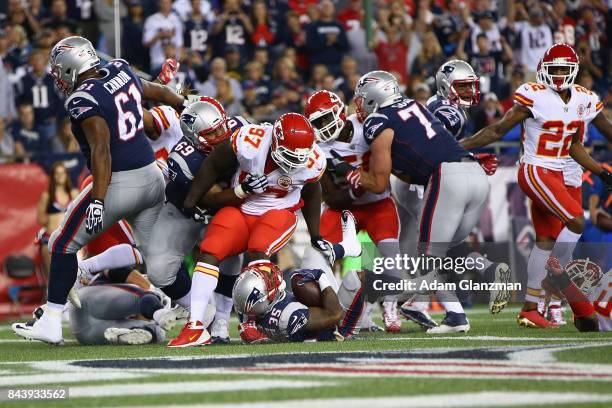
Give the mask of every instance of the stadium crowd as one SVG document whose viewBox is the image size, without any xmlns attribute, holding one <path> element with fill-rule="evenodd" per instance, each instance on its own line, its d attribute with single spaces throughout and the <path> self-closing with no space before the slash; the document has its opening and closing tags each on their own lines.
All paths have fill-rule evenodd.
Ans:
<svg viewBox="0 0 612 408">
<path fill-rule="evenodd" d="M 336 91 L 349 105 L 359 75 L 377 67 L 395 73 L 408 96 L 424 102 L 435 92 L 434 74 L 443 61 L 455 58 L 469 61 L 481 79 L 482 101 L 471 115 L 470 130 L 475 131 L 498 119 L 512 104 L 512 93 L 524 80 L 534 80 L 537 63 L 543 52 L 555 42 L 565 42 L 577 48 L 581 65 L 578 83 L 597 92 L 607 104 L 607 112 L 612 115 L 611 57 L 607 43 L 612 25 L 605 23 L 612 15 L 605 0 L 496 1 L 490 0 L 372 0 L 371 36 L 366 35 L 367 18 L 362 1 L 226 0 L 122 0 L 120 6 L 121 18 L 121 56 L 144 73 L 155 77 L 166 58 L 176 58 L 181 64 L 177 82 L 202 94 L 213 96 L 223 103 L 229 115 L 243 115 L 258 121 L 273 120 L 284 112 L 301 111 L 305 98 L 317 89 Z M 113 17 L 113 0 L 9 0 L 0 5 L 0 162 L 28 159 L 36 161 L 48 153 L 78 152 L 62 103 L 63 96 L 55 88 L 47 65 L 50 49 L 58 40 L 74 34 L 86 36 L 101 51 L 116 56 Z M 520 132 L 518 128 L 507 134 L 504 140 L 519 140 Z M 596 130 L 590 129 L 590 140 L 602 139 Z"/>
</svg>

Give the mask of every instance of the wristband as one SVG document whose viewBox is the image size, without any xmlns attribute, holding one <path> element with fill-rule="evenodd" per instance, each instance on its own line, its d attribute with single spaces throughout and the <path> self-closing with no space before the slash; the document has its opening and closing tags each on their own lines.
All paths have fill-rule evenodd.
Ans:
<svg viewBox="0 0 612 408">
<path fill-rule="evenodd" d="M 243 189 L 241 184 L 239 184 L 233 189 L 235 196 L 241 199 L 245 198 L 248 194 Z"/>
<path fill-rule="evenodd" d="M 319 278 L 318 280 L 318 284 L 320 288 L 321 293 L 322 292 L 327 288 L 333 286 L 324 272 Z"/>
</svg>

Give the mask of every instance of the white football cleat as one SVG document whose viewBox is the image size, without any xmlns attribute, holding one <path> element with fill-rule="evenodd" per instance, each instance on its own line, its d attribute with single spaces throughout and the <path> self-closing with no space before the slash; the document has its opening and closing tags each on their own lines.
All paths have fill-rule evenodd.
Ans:
<svg viewBox="0 0 612 408">
<path fill-rule="evenodd" d="M 342 233 L 342 240 L 340 244 L 344 249 L 345 252 L 344 257 L 357 257 L 361 255 L 362 249 L 361 244 L 357 236 L 356 225 L 355 219 L 352 213 L 348 210 L 344 210 L 341 215 Z"/>
<path fill-rule="evenodd" d="M 224 319 L 215 319 L 212 325 L 211 330 L 211 336 L 213 344 L 229 344 L 230 340 L 229 333 L 229 328 L 228 321 Z"/>
<path fill-rule="evenodd" d="M 35 340 L 44 342 L 55 345 L 63 344 L 61 321 L 61 312 L 59 311 L 47 309 L 39 319 L 34 322 L 20 323 L 15 323 L 11 326 L 14 333 L 19 336 L 28 340 Z M 51 315 L 56 314 L 56 316 Z"/>
<path fill-rule="evenodd" d="M 560 305 L 550 305 L 548 309 L 549 319 L 549 321 L 556 324 L 560 326 L 568 324 L 567 323 L 566 319 L 565 321 L 563 310 Z"/>
<path fill-rule="evenodd" d="M 385 327 L 385 331 L 393 333 L 397 333 L 401 331 L 401 320 L 398 314 L 397 309 L 397 303 L 394 301 L 387 301 L 383 303 L 383 320 Z"/>
<path fill-rule="evenodd" d="M 159 310 L 159 313 L 155 313 L 153 317 L 155 321 L 164 331 L 168 331 L 172 329 L 177 324 L 182 322 L 184 323 L 189 316 L 189 312 L 184 308 L 178 305 L 174 307 L 166 307 Z"/>
<path fill-rule="evenodd" d="M 131 329 L 127 328 L 107 328 L 104 332 L 104 336 L 107 341 L 112 344 L 124 344 L 131 345 L 148 344 L 152 342 L 153 338 L 152 333 L 147 330 L 138 328 Z"/>
<path fill-rule="evenodd" d="M 491 314 L 496 314 L 502 311 L 510 299 L 510 291 L 506 289 L 494 290 L 490 290 L 489 310 Z M 495 267 L 494 280 L 493 282 L 497 284 L 501 284 L 501 286 L 506 288 L 511 278 L 511 274 L 509 266 L 505 263 L 494 263 L 491 267 Z"/>
</svg>

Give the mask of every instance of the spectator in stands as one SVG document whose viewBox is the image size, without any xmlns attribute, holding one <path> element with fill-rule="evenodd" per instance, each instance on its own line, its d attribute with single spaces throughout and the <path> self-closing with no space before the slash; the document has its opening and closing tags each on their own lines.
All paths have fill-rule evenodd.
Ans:
<svg viewBox="0 0 612 408">
<path fill-rule="evenodd" d="M 460 39 L 466 29 L 466 25 L 462 17 L 463 10 L 467 7 L 464 1 L 458 0 L 447 1 L 448 8 L 445 12 L 434 19 L 433 28 L 440 41 L 443 51 L 447 55 L 452 55 L 457 52 L 458 49 L 463 52 L 463 46 L 459 46 Z M 469 29 L 466 36 L 469 40 Z"/>
<path fill-rule="evenodd" d="M 577 47 L 577 51 L 580 63 L 580 74 L 587 72 L 594 78 L 597 79 L 602 78 L 604 73 L 603 66 L 599 65 L 594 62 L 592 58 L 593 52 L 589 43 L 585 40 L 581 39 Z M 590 89 L 595 89 L 591 87 Z"/>
<path fill-rule="evenodd" d="M 477 36 L 477 41 L 476 48 L 469 57 L 469 59 L 464 57 L 464 53 L 460 52 L 457 54 L 470 63 L 476 73 L 480 78 L 480 84 L 481 92 L 485 93 L 490 91 L 495 92 L 499 92 L 503 84 L 504 76 L 504 64 L 510 62 L 513 56 L 512 50 L 503 36 L 499 39 L 502 46 L 502 50 L 497 51 L 493 49 L 488 37 L 483 32 Z"/>
<path fill-rule="evenodd" d="M 243 76 L 243 66 L 241 63 L 241 57 L 239 48 L 235 46 L 231 46 L 226 48 L 225 61 L 226 61 L 227 73 L 228 76 L 238 81 L 241 81 Z"/>
<path fill-rule="evenodd" d="M 254 45 L 260 47 L 269 47 L 275 42 L 276 26 L 273 20 L 269 16 L 268 11 L 264 0 L 256 0 L 252 5 L 252 17 L 253 32 L 251 35 L 251 40 Z"/>
<path fill-rule="evenodd" d="M 329 72 L 327 66 L 323 64 L 315 64 L 312 68 L 310 80 L 308 84 L 308 93 L 311 94 L 317 91 L 322 89 L 322 82 L 324 78 Z"/>
<path fill-rule="evenodd" d="M 357 66 L 357 61 L 353 57 L 349 55 L 345 55 L 342 61 L 341 66 L 341 74 L 335 80 L 335 86 L 339 91 L 343 93 L 344 97 L 349 101 L 352 99 L 354 92 L 354 85 L 352 88 L 349 83 L 351 77 L 355 75 L 359 75 L 358 67 Z"/>
<path fill-rule="evenodd" d="M 183 30 L 182 23 L 179 17 L 172 12 L 172 0 L 159 0 L 159 12 L 150 16 L 145 20 L 143 37 L 142 41 L 145 47 L 149 48 L 150 54 L 151 68 L 154 70 L 159 68 L 165 60 L 163 50 L 163 46 L 168 43 L 172 43 L 177 49 L 177 54 L 175 58 L 180 58 L 178 52 L 183 45 Z"/>
<path fill-rule="evenodd" d="M 576 22 L 572 16 L 568 15 L 568 10 L 566 0 L 555 0 L 552 7 L 546 8 L 544 10 L 548 10 L 551 17 L 551 22 L 554 28 L 553 39 L 554 43 L 565 43 L 574 46 L 576 43 Z"/>
<path fill-rule="evenodd" d="M 23 156 L 24 152 L 23 147 L 19 144 L 15 142 L 10 132 L 6 130 L 4 121 L 0 116 L 0 164 L 6 163 L 14 160 L 15 156 Z"/>
<path fill-rule="evenodd" d="M 43 272 L 48 275 L 50 260 L 50 254 L 47 246 L 50 234 L 59 227 L 69 203 L 77 196 L 78 191 L 72 187 L 72 183 L 65 165 L 61 162 L 57 162 L 53 164 L 50 173 L 49 182 L 47 190 L 43 191 L 40 197 L 37 208 L 37 221 L 42 228 L 39 234 L 38 239 L 43 260 Z"/>
<path fill-rule="evenodd" d="M 99 33 L 97 19 L 94 9 L 94 0 L 67 0 L 67 15 L 69 19 L 76 22 L 77 27 L 77 31 L 73 31 L 86 38 L 90 39 L 95 46 L 98 42 Z"/>
<path fill-rule="evenodd" d="M 149 51 L 144 47 L 134 45 L 141 42 L 143 37 L 144 21 L 143 8 L 140 0 L 130 0 L 127 2 L 128 8 L 128 15 L 123 19 L 122 26 L 122 54 L 123 58 L 130 62 L 131 65 L 145 71 L 149 69 Z"/>
<path fill-rule="evenodd" d="M 57 145 L 55 151 L 59 153 L 76 153 L 81 151 L 72 131 L 71 123 L 69 118 L 64 118 L 60 123 L 58 129 L 58 135 L 57 139 L 59 143 Z"/>
<path fill-rule="evenodd" d="M 34 110 L 31 104 L 27 103 L 24 103 L 18 106 L 18 120 L 13 123 L 11 127 L 11 134 L 13 139 L 17 145 L 21 146 L 21 150 L 29 155 L 35 156 L 35 155 L 46 151 L 50 151 L 50 145 L 51 141 L 43 138 L 43 137 L 35 125 Z"/>
<path fill-rule="evenodd" d="M 518 39 L 518 46 L 517 61 L 526 68 L 527 79 L 531 81 L 535 80 L 537 66 L 544 52 L 553 44 L 552 31 L 550 27 L 545 23 L 544 17 L 544 13 L 540 7 L 536 5 L 530 7 L 529 12 L 526 11 L 523 3 L 509 2 L 508 24 L 514 31 Z M 521 21 L 514 21 L 516 19 Z"/>
<path fill-rule="evenodd" d="M 101 41 L 100 45 L 101 49 L 113 57 L 118 55 L 115 45 L 114 8 L 114 2 L 107 0 L 95 0 L 94 7 L 99 30 L 102 34 L 103 38 L 104 48 Z M 127 14 L 127 9 L 124 3 L 120 1 L 120 18 L 124 18 Z M 140 44 L 142 40 L 137 43 Z"/>
<path fill-rule="evenodd" d="M 284 113 L 291 112 L 301 112 L 301 102 L 304 91 L 303 83 L 294 66 L 288 58 L 281 58 L 276 62 L 271 83 L 272 97 L 272 102 L 275 108 L 273 117 L 277 117 Z"/>
<path fill-rule="evenodd" d="M 306 32 L 300 21 L 299 15 L 294 11 L 289 11 L 286 15 L 286 23 L 284 24 L 283 33 L 280 37 L 286 47 L 290 47 L 295 49 L 297 53 L 297 65 L 302 71 L 306 71 L 308 68 L 308 58 L 306 48 L 306 38 L 307 40 Z"/>
<path fill-rule="evenodd" d="M 29 61 L 30 66 L 29 69 L 20 82 L 19 87 L 18 99 L 20 103 L 28 103 L 32 105 L 34 109 L 34 118 L 35 126 L 45 142 L 50 144 L 55 136 L 57 128 L 56 122 L 59 116 L 65 115 L 62 100 L 55 87 L 52 75 L 46 71 L 48 59 L 48 55 L 44 50 L 37 49 L 31 53 Z"/>
<path fill-rule="evenodd" d="M 16 116 L 14 98 L 15 100 L 14 90 L 9 78 L 12 68 L 8 66 L 7 62 L 8 50 L 8 39 L 4 31 L 0 30 L 0 119 L 4 119 L 4 122 L 11 122 Z"/>
<path fill-rule="evenodd" d="M 44 19 L 46 13 L 45 13 L 40 0 L 36 0 L 29 2 L 29 7 L 24 7 L 24 3 L 20 0 L 10 0 L 9 3 L 9 13 L 8 11 L 9 20 L 7 25 L 19 25 L 25 28 L 29 38 L 31 38 L 40 31 L 41 27 L 40 21 Z"/>
<path fill-rule="evenodd" d="M 430 88 L 427 84 L 423 82 L 418 82 L 413 88 L 413 98 L 424 105 L 426 105 L 427 101 L 431 96 L 431 92 Z"/>
<path fill-rule="evenodd" d="M 51 4 L 50 13 L 50 17 L 42 21 L 42 25 L 47 28 L 50 28 L 54 30 L 61 25 L 68 26 L 71 32 L 76 33 L 77 31 L 77 22 L 68 17 L 68 10 L 66 0 L 53 0 Z"/>
<path fill-rule="evenodd" d="M 223 11 L 217 18 L 212 28 L 212 32 L 214 44 L 213 53 L 214 56 L 221 56 L 225 55 L 226 47 L 233 46 L 238 47 L 241 55 L 246 56 L 250 51 L 251 42 L 249 40 L 250 36 L 253 32 L 253 26 L 250 18 L 241 8 L 241 4 L 239 0 L 224 0 Z"/>
<path fill-rule="evenodd" d="M 19 25 L 12 25 L 6 27 L 5 31 L 8 42 L 8 47 L 6 55 L 6 61 L 10 66 L 11 70 L 14 71 L 18 68 L 27 64 L 29 54 L 31 51 L 31 46 L 28 40 L 27 34 L 24 28 Z"/>
<path fill-rule="evenodd" d="M 348 42 L 344 28 L 335 18 L 335 5 L 329 0 L 324 0 L 319 4 L 320 16 L 318 20 L 311 23 L 306 27 L 307 38 L 306 41 L 306 48 L 308 52 L 311 67 L 317 64 L 324 64 L 332 73 L 337 74 L 340 70 L 340 64 L 345 52 L 348 51 Z"/>
<path fill-rule="evenodd" d="M 245 81 L 242 82 L 242 86 L 243 90 L 249 89 L 252 93 L 247 97 L 245 90 L 245 99 L 249 100 L 244 104 L 251 112 L 255 112 L 257 105 L 265 105 L 269 103 L 270 99 L 270 86 L 269 81 L 264 78 L 264 72 L 261 63 L 256 61 L 251 61 L 245 67 Z"/>
<path fill-rule="evenodd" d="M 211 63 L 211 70 L 209 78 L 203 83 L 196 83 L 195 87 L 199 94 L 204 95 L 217 95 L 217 81 L 228 79 L 232 96 L 238 101 L 242 100 L 243 96 L 240 84 L 237 80 L 228 77 L 226 67 L 226 61 L 222 58 L 215 58 Z"/>
<path fill-rule="evenodd" d="M 376 57 L 371 51 L 366 42 L 366 35 L 364 27 L 364 17 L 365 19 L 363 4 L 362 0 L 349 0 L 347 6 L 338 13 L 337 20 L 342 23 L 345 29 L 349 48 L 349 54 L 357 61 L 363 72 L 369 71 L 375 68 L 376 61 Z"/>
<path fill-rule="evenodd" d="M 272 61 L 270 61 L 269 50 L 265 47 L 257 47 L 254 52 L 253 61 L 256 61 L 260 63 L 264 69 L 264 78 L 268 79 L 271 73 L 272 69 Z"/>
<path fill-rule="evenodd" d="M 192 16 L 198 14 L 196 15 L 204 16 L 208 23 L 212 23 L 216 17 L 210 1 L 206 0 L 175 0 L 172 6 L 173 11 L 184 21 L 189 21 Z"/>
<path fill-rule="evenodd" d="M 480 33 L 485 34 L 489 40 L 492 51 L 500 51 L 502 47 L 500 41 L 501 35 L 499 27 L 495 21 L 495 15 L 490 11 L 484 11 L 474 15 L 474 18 L 470 15 L 467 7 L 463 9 L 463 15 L 465 23 L 470 27 L 471 33 L 471 39 L 470 46 L 472 50 L 477 50 L 477 38 Z"/>
<path fill-rule="evenodd" d="M 500 104 L 497 96 L 494 92 L 489 92 L 484 95 L 482 105 L 475 108 L 472 115 L 472 119 L 474 126 L 474 132 L 476 132 L 487 126 L 500 120 L 503 115 L 503 109 Z"/>
<path fill-rule="evenodd" d="M 211 47 L 207 46 L 210 40 L 210 31 L 214 14 L 209 11 L 208 14 L 202 12 L 202 4 L 206 3 L 209 10 L 211 5 L 205 0 L 192 0 L 193 10 L 184 19 L 184 45 L 190 50 L 199 53 L 206 60 L 210 60 L 212 53 Z M 174 3 L 175 10 L 180 0 Z"/>
<path fill-rule="evenodd" d="M 379 68 L 386 71 L 395 71 L 401 74 L 401 83 L 408 84 L 408 73 L 407 64 L 408 48 L 410 44 L 410 38 L 411 34 L 410 27 L 405 20 L 390 16 L 389 19 L 393 18 L 400 22 L 395 24 L 389 23 L 379 27 L 373 38 L 373 48 L 378 60 Z"/>
<path fill-rule="evenodd" d="M 444 63 L 446 59 L 443 53 L 440 45 L 433 31 L 427 31 L 422 37 L 423 44 L 421 52 L 414 62 L 411 73 L 418 82 L 423 81 L 429 84 L 427 86 L 433 85 L 435 81 L 435 74 L 440 66 Z"/>
<path fill-rule="evenodd" d="M 215 96 L 218 101 L 224 106 L 227 116 L 235 116 L 244 115 L 245 110 L 241 103 L 241 101 L 234 96 L 232 90 L 230 83 L 230 78 L 223 78 L 215 82 L 217 87 Z"/>
</svg>

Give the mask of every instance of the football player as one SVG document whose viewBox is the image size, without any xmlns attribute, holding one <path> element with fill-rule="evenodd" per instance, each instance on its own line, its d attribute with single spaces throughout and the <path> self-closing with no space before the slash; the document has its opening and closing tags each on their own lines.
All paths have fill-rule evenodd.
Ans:
<svg viewBox="0 0 612 408">
<path fill-rule="evenodd" d="M 568 264 L 572 253 L 583 231 L 585 222 L 581 202 L 581 166 L 599 176 L 605 184 L 612 185 L 612 175 L 591 158 L 585 150 L 582 144 L 586 130 L 591 122 L 608 140 L 612 140 L 612 127 L 602 112 L 603 104 L 595 93 L 574 83 L 579 67 L 578 58 L 573 48 L 566 44 L 555 44 L 547 50 L 538 66 L 537 83 L 523 83 L 515 92 L 514 105 L 500 121 L 483 129 L 473 136 L 460 142 L 467 149 L 482 147 L 502 138 L 510 129 L 521 123 L 523 128 L 523 151 L 518 176 L 519 185 L 531 201 L 530 212 L 536 235 L 536 244 L 531 252 L 528 264 L 528 286 L 523 307 L 517 319 L 518 325 L 541 328 L 556 327 L 556 323 L 549 321 L 537 311 L 538 302 L 542 295 L 541 282 L 545 275 L 547 262 L 556 258 L 564 265 Z"/>
<path fill-rule="evenodd" d="M 399 235 L 400 229 L 396 205 L 391 195 L 390 188 L 379 194 L 352 188 L 343 177 L 339 177 L 327 170 L 321 179 L 324 206 L 321 216 L 321 235 L 327 241 L 337 243 L 342 239 L 341 222 L 342 210 L 350 210 L 355 218 L 358 230 L 365 230 L 377 246 L 383 256 L 393 258 L 399 253 Z M 346 118 L 345 105 L 336 94 L 322 89 L 310 96 L 305 105 L 305 114 L 315 130 L 318 143 L 325 154 L 326 159 L 330 161 L 340 157 L 355 166 L 367 166 L 370 147 L 364 137 L 362 123 L 354 113 Z M 383 320 L 386 330 L 390 332 L 400 332 L 401 321 L 397 313 L 397 305 L 395 300 L 383 301 Z M 305 249 L 302 268 L 320 268 L 333 277 L 332 269 L 327 266 L 322 254 L 312 246 Z"/>
<path fill-rule="evenodd" d="M 458 141 L 466 136 L 468 116 L 468 109 L 479 104 L 480 99 L 479 78 L 469 63 L 459 60 L 452 60 L 441 65 L 436 74 L 436 93 L 427 102 L 427 108 Z M 394 192 L 401 202 L 399 214 L 403 225 L 416 225 L 422 204 L 422 195 L 415 194 L 422 186 L 409 185 L 396 178 L 394 184 Z M 427 312 L 428 300 L 422 298 L 417 301 L 406 302 L 400 309 L 403 316 L 427 329 L 438 326 Z M 489 304 L 491 313 L 499 313 L 505 306 L 509 298 L 509 291 L 492 291 L 490 295 L 491 299 Z M 502 263 L 489 263 L 485 269 L 491 268 L 497 281 L 507 281 L 510 276 L 508 264 Z M 402 237 L 412 242 L 417 243 L 417 229 L 410 230 L 406 228 L 408 236 Z M 493 174 L 497 166 L 497 161 L 493 159 L 489 162 L 492 167 L 486 171 L 488 175 Z"/>
<path fill-rule="evenodd" d="M 320 306 L 306 306 L 307 301 L 300 298 L 298 293 L 293 294 L 284 290 L 284 282 L 280 281 L 276 286 L 269 286 L 269 274 L 281 274 L 277 266 L 269 262 L 260 262 L 247 267 L 236 281 L 233 292 L 234 305 L 237 312 L 249 317 L 261 332 L 265 333 L 268 338 L 277 341 L 334 340 L 341 341 L 357 334 L 358 330 L 356 326 L 363 312 L 365 296 L 362 291 L 364 273 L 352 271 L 345 275 L 338 290 L 333 289 L 336 284 L 331 276 L 320 269 L 300 269 L 293 272 L 291 282 L 295 275 L 299 275 L 298 286 L 313 282 L 317 283 L 320 294 Z M 360 248 L 355 229 L 355 220 L 350 212 L 344 211 L 341 216 L 342 232 L 342 244 L 348 248 Z"/>
<path fill-rule="evenodd" d="M 135 233 L 145 253 L 152 227 L 163 204 L 165 183 L 143 130 L 142 99 L 156 101 L 181 109 L 184 99 L 169 88 L 140 79 L 132 71 L 125 60 L 111 60 L 105 67 L 100 67 L 100 61 L 91 42 L 84 38 L 73 35 L 60 41 L 51 50 L 50 65 L 57 87 L 67 95 L 65 107 L 71 119 L 73 131 L 93 175 L 93 183 L 81 192 L 70 205 L 59 228 L 50 236 L 49 247 L 52 254 L 48 292 L 48 312 L 31 327 L 16 322 L 12 328 L 20 337 L 56 344 L 62 342 L 61 315 L 67 296 L 75 281 L 78 267 L 76 252 L 89 241 L 121 219 L 127 219 L 134 227 Z"/>
<path fill-rule="evenodd" d="M 558 260 L 554 259 L 547 264 L 547 276 L 542 283 L 545 288 L 554 293 L 561 299 L 565 298 L 569 304 L 574 315 L 574 325 L 580 332 L 594 331 L 607 332 L 612 331 L 612 275 L 610 271 L 603 275 L 600 266 L 589 260 L 574 260 L 563 269 Z"/>
<path fill-rule="evenodd" d="M 321 190 L 319 182 L 326 165 L 324 154 L 315 143 L 314 129 L 304 116 L 289 112 L 281 116 L 274 124 L 244 126 L 232 135 L 231 140 L 218 146 L 203 163 L 194 179 L 184 203 L 186 209 L 193 210 L 216 182 L 221 174 L 238 167 L 232 182 L 234 198 L 243 202 L 237 207 L 223 207 L 213 218 L 200 245 L 200 254 L 192 281 L 190 319 L 177 338 L 169 342 L 169 347 L 189 347 L 205 344 L 210 341 L 210 335 L 201 323 L 205 307 L 217 284 L 220 262 L 230 257 L 246 252 L 251 266 L 259 262 L 265 262 L 289 241 L 297 225 L 296 211 L 301 208 L 311 237 L 329 256 L 333 257 L 333 246 L 319 237 L 319 226 L 321 199 Z M 247 342 L 267 340 L 265 336 L 258 332 L 251 321 L 241 324 L 241 337 Z M 282 280 L 282 276 L 270 276 L 271 288 L 276 281 Z"/>
<path fill-rule="evenodd" d="M 191 304 L 191 281 L 183 259 L 194 247 L 204 231 L 214 209 L 225 205 L 240 204 L 241 200 L 230 191 L 222 191 L 221 185 L 229 183 L 234 169 L 217 181 L 217 186 L 205 197 L 206 201 L 199 204 L 207 210 L 189 213 L 184 210 L 183 204 L 194 176 L 198 171 L 204 160 L 217 145 L 227 139 L 231 133 L 248 124 L 243 117 L 227 117 L 224 109 L 218 101 L 209 97 L 202 97 L 197 101 L 191 104 L 181 113 L 179 125 L 183 136 L 180 142 L 172 149 L 168 159 L 168 169 L 169 179 L 166 189 L 166 201 L 153 228 L 149 250 L 146 255 L 147 273 L 152 283 L 163 290 L 169 297 L 188 310 Z M 231 310 L 231 289 L 224 294 L 216 294 L 218 317 L 213 329 L 215 339 L 230 340 L 226 324 L 219 321 L 228 321 Z M 237 275 L 240 270 L 240 260 L 236 257 L 231 257 L 222 263 L 221 268 L 224 275 Z M 229 198 L 216 201 L 215 197 L 224 196 Z"/>
<path fill-rule="evenodd" d="M 361 77 L 356 87 L 355 99 L 359 116 L 364 119 L 364 133 L 371 152 L 368 168 L 357 168 L 345 162 L 335 166 L 335 172 L 345 175 L 351 186 L 378 193 L 384 192 L 388 187 L 391 172 L 407 183 L 427 186 L 426 195 L 420 220 L 419 239 L 420 244 L 419 253 L 426 256 L 440 258 L 445 256 L 450 243 L 463 240 L 475 226 L 488 197 L 489 187 L 486 175 L 478 161 L 460 146 L 457 141 L 445 128 L 440 121 L 421 104 L 402 95 L 395 77 L 386 71 L 373 71 Z M 469 331 L 470 326 L 466 316 L 454 293 L 439 290 L 436 294 L 446 309 L 446 315 L 441 325 L 427 331 L 437 333 Z"/>
</svg>

